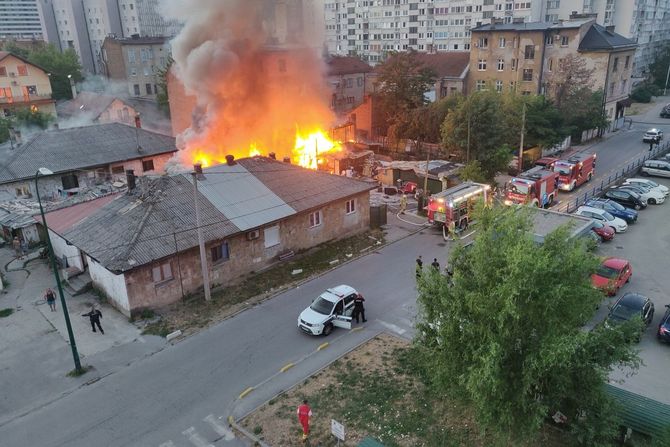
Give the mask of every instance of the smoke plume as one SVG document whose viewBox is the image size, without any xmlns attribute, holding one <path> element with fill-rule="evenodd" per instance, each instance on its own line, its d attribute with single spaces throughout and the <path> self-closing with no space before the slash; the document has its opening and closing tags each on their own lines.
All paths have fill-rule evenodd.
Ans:
<svg viewBox="0 0 670 447">
<path fill-rule="evenodd" d="M 319 18 L 322 12 L 315 9 L 315 2 L 310 0 L 176 0 L 167 4 L 167 16 L 182 20 L 185 26 L 172 42 L 173 70 L 188 94 L 194 95 L 197 101 L 190 128 L 178 136 L 178 144 L 183 148 L 181 160 L 188 164 L 197 159 L 196 153 L 206 153 L 214 160 L 222 160 L 228 154 L 246 157 L 253 146 L 262 153 L 275 152 L 281 156 L 290 155 L 295 141 L 296 132 L 328 127 L 334 118 L 328 107 L 328 94 L 320 52 L 322 47 Z"/>
</svg>

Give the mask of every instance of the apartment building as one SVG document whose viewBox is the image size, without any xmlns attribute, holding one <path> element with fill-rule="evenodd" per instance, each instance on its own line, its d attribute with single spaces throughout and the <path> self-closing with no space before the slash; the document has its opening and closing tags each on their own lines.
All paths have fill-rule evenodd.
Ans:
<svg viewBox="0 0 670 447">
<path fill-rule="evenodd" d="M 158 92 L 159 71 L 166 66 L 170 55 L 170 50 L 167 37 L 141 37 L 137 35 L 130 38 L 123 38 L 107 37 L 103 42 L 101 64 L 103 68 L 103 72 L 108 78 L 127 83 L 127 91 L 130 96 L 155 99 Z"/>
<path fill-rule="evenodd" d="M 41 111 L 56 116 L 55 102 L 51 96 L 52 92 L 49 78 L 46 71 L 22 58 L 11 53 L 0 51 L 0 117 L 11 116 L 15 110 L 28 108 Z"/>
<path fill-rule="evenodd" d="M 84 5 L 82 1 L 60 0 L 51 0 L 52 7 L 52 11 L 56 24 L 58 40 L 61 50 L 71 49 L 75 51 L 79 57 L 80 61 L 84 70 L 91 73 L 95 72 L 94 55 L 88 35 L 87 21 L 84 12 Z"/>
<path fill-rule="evenodd" d="M 176 35 L 181 28 L 181 24 L 175 20 L 167 20 L 159 13 L 160 4 L 159 0 L 118 0 L 118 5 L 121 21 L 122 32 L 124 37 L 130 37 L 135 34 L 139 34 L 142 36 L 166 36 L 171 37 Z"/>
<path fill-rule="evenodd" d="M 47 31 L 43 8 L 44 4 L 48 5 L 48 2 L 37 0 L 0 0 L 0 40 L 37 40 L 48 41 Z"/>
<path fill-rule="evenodd" d="M 630 89 L 636 43 L 614 32 L 612 27 L 606 28 L 595 23 L 595 19 L 577 19 L 557 23 L 535 22 L 506 24 L 497 22 L 473 28 L 470 58 L 469 87 L 471 91 L 491 89 L 501 92 L 509 90 L 527 94 L 547 94 L 550 98 L 553 92 L 552 83 L 555 74 L 560 71 L 563 62 L 569 55 L 583 59 L 586 68 L 593 69 L 593 89 L 601 89 L 605 92 L 604 107 L 608 118 L 618 127 L 617 119 L 622 118 Z"/>
<path fill-rule="evenodd" d="M 412 49 L 430 53 L 449 50 L 470 50 L 470 29 L 480 24 L 490 22 L 492 18 L 500 18 L 505 23 L 531 21 L 541 14 L 544 1 L 490 0 L 461 0 L 457 1 L 441 0 L 385 0 L 341 1 L 325 0 L 324 9 L 326 46 L 330 54 L 345 55 L 357 55 L 372 64 L 383 61 L 389 51 L 400 51 Z"/>
</svg>

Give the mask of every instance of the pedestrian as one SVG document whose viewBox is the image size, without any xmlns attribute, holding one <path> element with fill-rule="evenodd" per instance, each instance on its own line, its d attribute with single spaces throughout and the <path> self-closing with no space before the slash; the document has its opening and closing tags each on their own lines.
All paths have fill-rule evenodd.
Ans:
<svg viewBox="0 0 670 447">
<path fill-rule="evenodd" d="M 422 262 L 422 257 L 420 254 L 416 260 L 416 277 L 417 279 L 421 277 L 423 261 Z"/>
<path fill-rule="evenodd" d="M 652 151 L 653 150 L 654 140 L 651 140 L 649 143 L 649 151 Z"/>
<path fill-rule="evenodd" d="M 55 301 L 56 299 L 54 291 L 50 288 L 48 288 L 45 293 L 44 297 L 47 302 L 49 306 L 51 311 L 54 312 L 56 311 L 56 306 Z"/>
<path fill-rule="evenodd" d="M 18 237 L 15 236 L 12 242 L 12 245 L 14 250 L 17 257 L 20 257 L 21 255 L 21 243 Z"/>
<path fill-rule="evenodd" d="M 451 220 L 448 225 L 448 232 L 449 236 L 452 240 L 456 240 L 457 239 L 456 230 L 456 226 L 454 221 L 452 220 Z"/>
<path fill-rule="evenodd" d="M 93 305 L 90 312 L 82 315 L 84 317 L 89 317 L 93 333 L 96 332 L 96 325 L 102 334 L 104 334 L 104 330 L 102 328 L 100 322 L 101 317 L 102 319 L 102 312 Z"/>
<path fill-rule="evenodd" d="M 28 250 L 28 243 L 23 239 L 20 240 L 20 245 L 22 256 L 24 256 L 27 254 Z"/>
<path fill-rule="evenodd" d="M 439 272 L 440 266 L 440 265 L 436 258 L 434 258 L 434 260 L 431 264 L 431 265 L 435 270 Z"/>
<path fill-rule="evenodd" d="M 405 193 L 403 193 L 400 200 L 400 214 L 405 214 L 405 211 L 407 207 L 407 198 Z"/>
<path fill-rule="evenodd" d="M 298 418 L 303 430 L 302 442 L 304 442 L 307 440 L 309 433 L 309 427 L 310 419 L 312 415 L 312 412 L 307 399 L 303 400 L 303 404 L 298 407 L 297 412 Z"/>
<path fill-rule="evenodd" d="M 365 315 L 364 303 L 365 299 L 359 292 L 354 299 L 354 307 L 353 312 L 352 319 L 355 319 L 356 323 L 359 323 L 359 316 L 361 317 L 363 322 L 367 322 Z"/>
</svg>

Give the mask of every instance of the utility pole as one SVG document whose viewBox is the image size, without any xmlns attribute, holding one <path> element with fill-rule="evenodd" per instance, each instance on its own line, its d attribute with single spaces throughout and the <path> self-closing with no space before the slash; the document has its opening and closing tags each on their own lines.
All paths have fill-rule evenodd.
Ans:
<svg viewBox="0 0 670 447">
<path fill-rule="evenodd" d="M 663 94 L 665 97 L 667 89 L 669 80 L 670 80 L 670 63 L 669 61 L 668 69 L 666 77 L 666 79 L 664 88 L 664 92 Z"/>
<path fill-rule="evenodd" d="M 428 147 L 427 154 L 426 165 L 424 181 L 424 189 L 423 187 L 424 193 L 424 197 L 427 197 L 428 193 L 428 173 L 429 169 L 430 153 L 430 147 Z M 419 148 L 421 143 L 421 141 L 422 140 L 418 140 Z"/>
<path fill-rule="evenodd" d="M 471 116 L 470 109 L 468 109 L 467 124 L 467 134 L 466 155 L 466 163 L 469 163 L 470 143 L 471 122 Z"/>
<path fill-rule="evenodd" d="M 524 100 L 522 111 L 522 126 L 521 130 L 519 150 L 518 161 L 518 168 L 520 174 L 522 172 L 523 162 L 523 151 L 525 131 L 526 109 L 526 105 Z"/>
<path fill-rule="evenodd" d="M 199 207 L 198 190 L 197 183 L 199 175 L 202 175 L 202 164 L 195 164 L 194 167 L 193 177 L 194 193 L 195 206 L 196 222 L 199 246 L 201 266 L 202 271 L 204 292 L 206 301 L 211 301 L 211 294 L 209 276 L 204 240 L 202 229 L 200 212 Z"/>
</svg>

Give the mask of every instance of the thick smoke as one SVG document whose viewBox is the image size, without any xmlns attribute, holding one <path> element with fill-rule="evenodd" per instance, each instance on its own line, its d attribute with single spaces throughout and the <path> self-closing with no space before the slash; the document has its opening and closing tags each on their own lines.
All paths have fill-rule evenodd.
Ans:
<svg viewBox="0 0 670 447">
<path fill-rule="evenodd" d="M 172 42 L 175 74 L 183 84 L 187 93 L 198 98 L 191 126 L 177 139 L 186 150 L 182 158 L 188 165 L 193 159 L 194 151 L 203 151 L 220 160 L 227 154 L 246 157 L 252 144 L 264 153 L 272 151 L 280 155 L 289 155 L 294 143 L 296 129 L 307 131 L 328 126 L 334 119 L 328 107 L 328 93 L 323 72 L 324 65 L 320 58 L 322 38 L 316 31 L 320 28 L 314 19 L 320 15 L 313 8 L 313 0 L 190 0 L 168 2 L 168 15 L 184 21 L 184 28 Z"/>
</svg>

